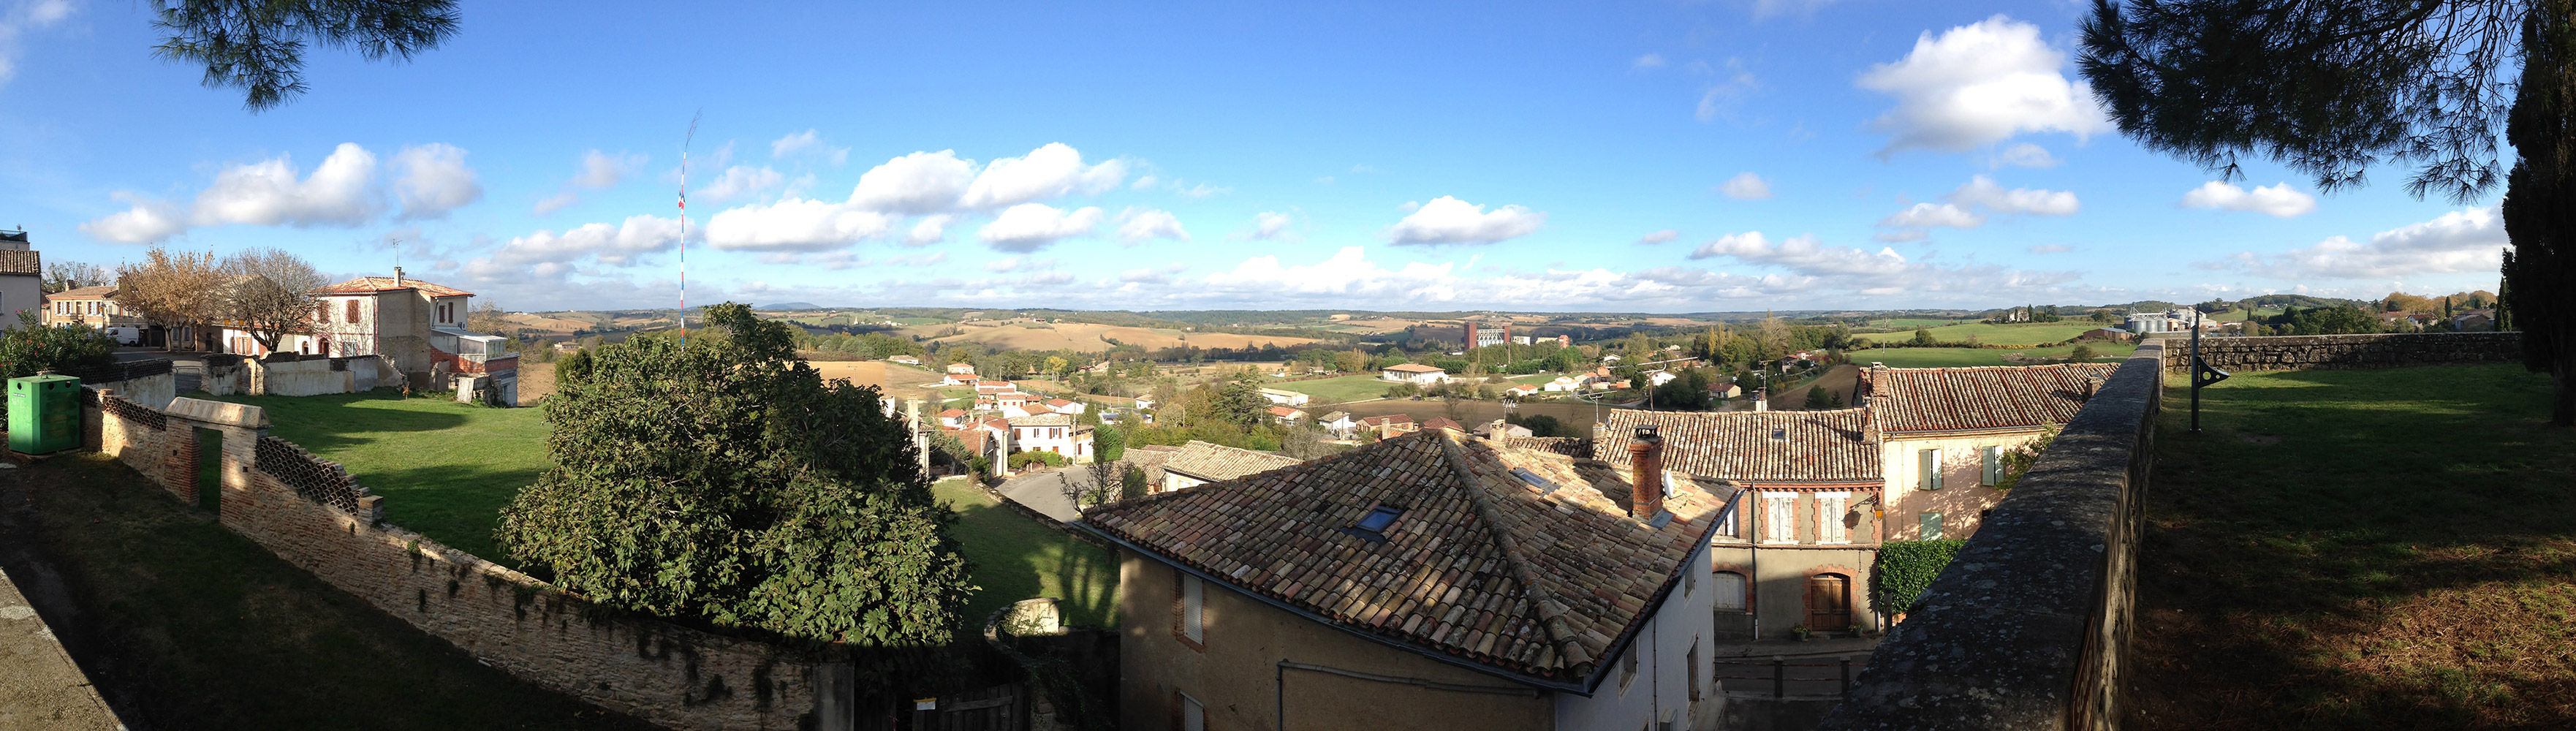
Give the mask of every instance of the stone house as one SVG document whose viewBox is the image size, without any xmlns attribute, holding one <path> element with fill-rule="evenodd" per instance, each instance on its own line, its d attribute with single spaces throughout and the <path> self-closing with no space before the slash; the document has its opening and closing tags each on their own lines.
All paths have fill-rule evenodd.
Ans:
<svg viewBox="0 0 2576 731">
<path fill-rule="evenodd" d="M 1274 453 L 1236 448 L 1191 439 L 1162 463 L 1162 475 L 1157 492 L 1170 492 L 1213 482 L 1220 482 L 1297 464 L 1299 460 Z"/>
<path fill-rule="evenodd" d="M 1614 409 L 1597 432 L 1592 451 L 1613 464 L 1626 464 L 1635 433 L 1653 429 L 1664 441 L 1663 468 L 1680 475 L 1722 480 L 1741 490 L 1725 520 L 1712 531 L 1712 637 L 1725 641 L 1789 637 L 1798 625 L 1821 631 L 1841 631 L 1853 625 L 1877 626 L 1879 619 L 1867 600 L 1877 546 L 1883 539 L 1879 517 L 1884 484 L 1877 445 L 1866 437 L 1867 410 L 1850 408 L 1824 411 L 1667 412 Z"/>
<path fill-rule="evenodd" d="M 2031 443 L 2048 429 L 2069 422 L 2118 364 L 2102 363 L 1946 368 L 1891 368 L 1874 362 L 1862 375 L 1856 404 L 1869 410 L 1869 431 L 1880 448 L 1889 497 L 1887 539 L 1970 538 L 1983 518 L 2006 494 L 1994 486 L 2003 475 L 2002 454 Z"/>
<path fill-rule="evenodd" d="M 1717 714 L 1710 634 L 1709 535 L 1722 521 L 1731 488 L 1713 481 L 1666 482 L 1661 468 L 1632 472 L 1599 462 L 1504 446 L 1451 431 L 1423 431 L 1285 468 L 1091 508 L 1077 524 L 1118 546 L 1121 728 L 1276 728 L 1647 729 L 1713 727 Z"/>
<path fill-rule="evenodd" d="M 488 387 L 503 393 L 505 402 L 515 403 L 517 354 L 508 352 L 504 338 L 465 330 L 472 293 L 404 276 L 398 267 L 393 277 L 362 277 L 315 289 L 311 294 L 315 309 L 310 333 L 290 335 L 280 341 L 279 350 L 334 357 L 382 356 L 421 385 L 443 389 L 447 375 L 489 375 L 493 381 Z"/>
</svg>

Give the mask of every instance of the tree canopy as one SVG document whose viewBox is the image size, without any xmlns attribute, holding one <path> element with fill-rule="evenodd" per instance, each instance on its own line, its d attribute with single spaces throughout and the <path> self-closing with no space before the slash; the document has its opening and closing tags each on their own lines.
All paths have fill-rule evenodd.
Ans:
<svg viewBox="0 0 2576 731">
<path fill-rule="evenodd" d="M 164 34 L 154 53 L 165 60 L 203 65 L 203 85 L 212 88 L 235 88 L 245 92 L 245 107 L 256 113 L 274 108 L 308 91 L 302 71 L 307 44 L 355 51 L 367 60 L 407 60 L 452 38 L 462 20 L 455 0 L 153 0 L 154 29 Z"/>
<path fill-rule="evenodd" d="M 497 538 L 513 555 L 549 573 L 555 584 L 604 605 L 865 648 L 929 647 L 949 642 L 967 591 L 966 564 L 946 531 L 954 516 L 933 498 L 903 424 L 882 415 L 878 389 L 822 379 L 816 369 L 794 358 L 791 325 L 758 320 L 745 305 L 725 303 L 706 310 L 707 331 L 682 346 L 674 338 L 646 337 L 574 355 L 558 365 L 558 392 L 545 402 L 552 467 L 505 510 Z"/>
</svg>

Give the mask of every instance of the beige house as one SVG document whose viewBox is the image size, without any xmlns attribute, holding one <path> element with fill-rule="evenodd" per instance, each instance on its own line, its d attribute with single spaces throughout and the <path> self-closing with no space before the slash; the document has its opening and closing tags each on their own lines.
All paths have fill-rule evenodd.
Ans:
<svg viewBox="0 0 2576 731">
<path fill-rule="evenodd" d="M 1841 632 L 1854 625 L 1874 627 L 1880 621 L 1867 600 L 1876 550 L 1883 537 L 1879 517 L 1883 491 L 1879 446 L 1867 437 L 1868 413 L 1862 408 L 1822 411 L 1698 412 L 1611 411 L 1592 448 L 1605 460 L 1624 465 L 1633 440 L 1627 436 L 1650 426 L 1664 438 L 1664 468 L 1680 474 L 1724 480 L 1742 491 L 1727 520 L 1712 533 L 1713 637 L 1728 641 L 1790 637 L 1800 625 L 1821 632 Z"/>
<path fill-rule="evenodd" d="M 311 291 L 315 310 L 310 332 L 281 339 L 280 350 L 335 357 L 377 355 L 386 357 L 398 371 L 429 379 L 434 388 L 446 374 L 490 375 L 495 382 L 489 387 L 504 393 L 506 402 L 515 402 L 517 354 L 507 351 L 504 338 L 465 330 L 471 293 L 425 281 L 406 278 L 398 267 L 393 277 L 361 277 Z"/>
<path fill-rule="evenodd" d="M 1668 485 L 1660 468 L 1631 473 L 1599 462 L 1510 447 L 1448 431 L 1422 431 L 1290 467 L 1092 508 L 1078 524 L 1119 547 L 1120 727 L 1131 729 L 1648 729 L 1712 727 L 1717 709 L 1709 631 L 1708 535 L 1722 522 L 1731 487 L 1701 480 Z"/>
<path fill-rule="evenodd" d="M 1889 495 L 1888 538 L 1911 540 L 1970 537 L 1985 516 L 2006 494 L 1994 486 L 2005 474 L 2003 453 L 2032 443 L 2049 430 L 2069 422 L 2118 364 L 2104 363 L 1946 368 L 1890 368 L 1874 363 L 1862 376 L 1857 403 L 1869 410 L 1882 454 Z"/>
</svg>

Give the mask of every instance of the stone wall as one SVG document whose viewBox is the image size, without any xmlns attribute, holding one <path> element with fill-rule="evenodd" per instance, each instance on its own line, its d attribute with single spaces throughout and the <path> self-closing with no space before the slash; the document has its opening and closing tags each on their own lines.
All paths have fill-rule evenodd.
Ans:
<svg viewBox="0 0 2576 731">
<path fill-rule="evenodd" d="M 1878 647 L 1844 702 L 1827 717 L 1823 729 L 2109 729 L 2120 720 L 2120 685 L 2130 634 L 2142 501 L 2153 463 L 2153 438 L 2168 353 L 2149 343 L 2112 375 L 1922 596 L 1915 611 Z"/>
<path fill-rule="evenodd" d="M 244 362 L 247 384 L 243 392 L 250 395 L 304 396 L 360 392 L 374 389 L 379 384 L 381 372 L 390 370 L 379 356 L 340 357 L 334 358 L 280 353 Z"/>
<path fill-rule="evenodd" d="M 2203 360 L 2215 368 L 2229 372 L 2340 369 L 2368 369 L 2414 366 L 2521 362 L 2520 333 L 2471 332 L 2467 333 L 2403 333 L 2307 336 L 2204 337 L 2199 341 Z M 2180 337 L 2167 336 L 2148 341 L 2164 344 L 2168 354 L 2167 369 L 2179 373 L 2188 368 L 2191 341 L 2187 334 Z"/>
<path fill-rule="evenodd" d="M 196 500 L 197 429 L 222 432 L 221 524 L 331 584 L 524 680 L 659 724 L 684 729 L 790 729 L 810 725 L 819 703 L 813 673 L 833 665 L 787 648 L 715 635 L 599 607 L 517 572 L 381 521 L 381 504 L 340 467 L 266 435 L 268 422 L 259 407 L 181 398 L 166 411 L 147 409 L 114 395 L 92 392 L 86 414 L 90 446 L 120 459 L 191 503 Z"/>
</svg>

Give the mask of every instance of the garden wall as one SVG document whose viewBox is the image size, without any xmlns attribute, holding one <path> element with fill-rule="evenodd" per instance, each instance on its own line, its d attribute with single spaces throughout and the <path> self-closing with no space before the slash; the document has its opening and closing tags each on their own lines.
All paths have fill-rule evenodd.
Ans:
<svg viewBox="0 0 2576 731">
<path fill-rule="evenodd" d="M 2401 333 L 2306 336 L 2203 337 L 2200 341 L 2201 356 L 2212 367 L 2229 372 L 2340 369 L 2369 369 L 2415 366 L 2521 362 L 2520 333 L 2471 332 L 2467 333 Z M 2168 351 L 2167 368 L 2175 373 L 2188 369 L 2191 341 L 2187 334 L 2180 337 L 2168 336 L 2147 341 L 2162 343 Z"/>
<path fill-rule="evenodd" d="M 821 703 L 814 680 L 817 670 L 847 674 L 835 665 L 779 646 L 724 637 L 598 607 L 511 570 L 382 521 L 381 503 L 340 467 L 266 434 L 268 423 L 260 407 L 181 398 L 164 410 L 147 409 L 112 393 L 88 391 L 88 446 L 115 457 L 192 503 L 197 499 L 198 428 L 222 433 L 220 523 L 337 587 L 524 680 L 659 724 L 686 729 L 787 729 L 812 726 Z M 846 700 L 835 699 L 835 711 L 848 708 Z"/>
<path fill-rule="evenodd" d="M 79 377 L 85 385 L 114 389 L 131 401 L 156 409 L 164 407 L 176 396 L 174 362 L 166 358 L 120 361 L 106 368 L 64 371 L 64 375 Z"/>
<path fill-rule="evenodd" d="M 395 382 L 390 366 L 380 356 L 338 357 L 300 356 L 281 353 L 244 361 L 247 381 L 244 392 L 250 395 L 305 396 L 361 392 L 374 389 L 381 383 Z"/>
<path fill-rule="evenodd" d="M 2141 347 L 2103 385 L 1924 593 L 1912 613 L 1882 642 L 1844 700 L 1824 721 L 1823 729 L 2109 729 L 2120 723 L 2122 671 L 2131 633 L 2142 497 L 2152 471 L 2154 426 L 2161 404 L 2163 371 L 2171 355 L 2153 343 Z"/>
</svg>

